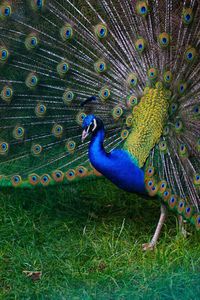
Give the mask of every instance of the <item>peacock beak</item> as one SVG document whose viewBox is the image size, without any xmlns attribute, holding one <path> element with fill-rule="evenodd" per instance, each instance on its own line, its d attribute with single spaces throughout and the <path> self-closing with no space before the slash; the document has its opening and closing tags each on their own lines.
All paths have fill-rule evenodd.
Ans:
<svg viewBox="0 0 200 300">
<path fill-rule="evenodd" d="M 86 130 L 84 129 L 82 133 L 82 143 L 83 143 L 85 139 L 86 139 L 89 134 L 89 130 L 88 129 Z"/>
</svg>

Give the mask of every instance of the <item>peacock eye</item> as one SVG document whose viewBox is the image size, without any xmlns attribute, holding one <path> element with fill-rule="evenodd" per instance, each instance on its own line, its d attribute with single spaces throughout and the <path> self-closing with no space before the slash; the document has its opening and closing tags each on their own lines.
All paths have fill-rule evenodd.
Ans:
<svg viewBox="0 0 200 300">
<path fill-rule="evenodd" d="M 146 16 L 148 12 L 148 9 L 147 2 L 145 1 L 138 0 L 140 1 L 137 1 L 136 5 L 136 9 L 137 13 L 143 17 L 144 17 Z"/>
<path fill-rule="evenodd" d="M 7 55 L 7 53 L 4 49 L 2 52 L 2 58 L 5 58 Z"/>
<path fill-rule="evenodd" d="M 43 176 L 42 174 L 41 181 L 42 185 L 47 186 L 50 182 L 51 179 L 49 175 L 48 174 L 44 174 Z"/>
<path fill-rule="evenodd" d="M 9 54 L 8 50 L 4 47 L 2 49 L 0 46 L 0 63 L 4 64 L 8 59 L 9 55 Z"/>
<path fill-rule="evenodd" d="M 16 183 L 20 182 L 19 181 L 19 176 L 14 176 L 14 178 L 13 178 Z"/>
<path fill-rule="evenodd" d="M 189 47 L 185 52 L 184 57 L 186 62 L 191 63 L 194 61 L 195 61 L 195 59 L 197 56 L 197 50 L 195 48 L 191 47 Z"/>
<path fill-rule="evenodd" d="M 183 129 L 183 124 L 181 120 L 177 120 L 175 123 L 175 129 L 178 133 L 179 132 Z"/>
<path fill-rule="evenodd" d="M 200 110 L 199 106 L 195 106 L 193 109 L 194 116 L 195 115 L 199 115 L 200 111 Z"/>
<path fill-rule="evenodd" d="M 8 152 L 9 148 L 9 147 L 8 143 L 4 142 L 3 142 L 1 143 L 0 144 L 0 155 L 4 155 Z"/>
<path fill-rule="evenodd" d="M 11 14 L 11 6 L 6 6 L 4 9 L 3 14 L 5 17 L 9 17 Z"/>
<path fill-rule="evenodd" d="M 31 3 L 32 8 L 36 11 L 41 11 L 45 6 L 45 4 L 46 0 L 32 0 L 30 1 Z"/>
<path fill-rule="evenodd" d="M 198 186 L 199 188 L 200 184 L 200 174 L 195 174 L 194 177 L 194 182 L 195 186 Z"/>
<path fill-rule="evenodd" d="M 142 14 L 146 13 L 146 7 L 144 6 L 142 7 L 141 8 L 141 13 L 144 13 Z"/>
<path fill-rule="evenodd" d="M 157 69 L 154 68 L 150 68 L 148 71 L 148 78 L 152 81 L 153 81 L 157 78 L 158 74 Z"/>
<path fill-rule="evenodd" d="M 189 208 L 190 207 L 186 208 L 186 213 L 188 213 L 192 210 Z"/>
<path fill-rule="evenodd" d="M 43 149 L 41 145 L 37 144 L 33 145 L 32 144 L 31 151 L 34 156 L 39 156 L 41 153 Z"/>
<path fill-rule="evenodd" d="M 36 174 L 30 174 L 29 176 L 29 180 L 30 184 L 34 185 L 38 184 L 40 179 L 38 175 Z"/>
<path fill-rule="evenodd" d="M 166 141 L 161 141 L 159 144 L 159 148 L 161 152 L 163 152 L 167 151 L 167 145 Z"/>
<path fill-rule="evenodd" d="M 191 17 L 191 15 L 187 14 L 185 17 L 185 19 L 187 22 L 190 21 Z"/>
<path fill-rule="evenodd" d="M 183 95 L 185 93 L 187 86 L 187 84 L 185 83 L 179 83 L 178 86 L 178 91 L 180 95 Z"/>
<path fill-rule="evenodd" d="M 42 2 L 44 1 L 41 0 L 37 0 L 37 6 L 40 7 L 42 6 Z"/>
<path fill-rule="evenodd" d="M 60 77 L 64 77 L 68 72 L 70 68 L 69 63 L 65 60 L 61 61 L 57 66 L 57 71 L 60 76 Z"/>
<path fill-rule="evenodd" d="M 71 181 L 71 180 L 75 179 L 76 176 L 75 171 L 74 169 L 69 169 L 66 173 L 66 178 Z"/>
<path fill-rule="evenodd" d="M 170 43 L 170 35 L 166 32 L 161 33 L 158 37 L 158 42 L 161 48 L 163 48 L 163 49 L 168 47 Z"/>
<path fill-rule="evenodd" d="M 10 97 L 11 93 L 10 89 L 7 89 L 6 92 L 6 96 L 9 97 Z"/>
<path fill-rule="evenodd" d="M 63 41 L 68 41 L 72 39 L 73 35 L 73 29 L 71 25 L 69 24 L 67 24 L 63 26 L 60 31 L 61 39 L 62 37 Z"/>
<path fill-rule="evenodd" d="M 74 92 L 70 90 L 66 90 L 63 95 L 63 101 L 66 105 L 70 105 L 71 104 L 75 97 L 75 96 Z"/>
<path fill-rule="evenodd" d="M 26 49 L 30 51 L 35 49 L 38 46 L 39 42 L 38 36 L 34 33 L 32 33 L 28 35 L 25 40 L 25 45 Z"/>
<path fill-rule="evenodd" d="M 175 199 L 173 196 L 170 200 L 173 204 L 175 200 Z"/>
<path fill-rule="evenodd" d="M 130 73 L 127 79 L 127 82 L 130 87 L 131 88 L 135 88 L 137 86 L 138 80 L 138 79 L 135 73 L 131 73 L 131 75 Z"/>
<path fill-rule="evenodd" d="M 31 39 L 31 43 L 34 47 L 36 44 L 36 39 L 34 38 Z"/>
<path fill-rule="evenodd" d="M 63 127 L 61 125 L 57 124 L 55 124 L 52 129 L 52 135 L 53 133 L 54 137 L 59 138 L 62 136 L 63 132 Z"/>
<path fill-rule="evenodd" d="M 122 140 L 126 139 L 128 137 L 129 133 L 130 132 L 126 129 L 124 129 L 123 131 L 122 129 L 121 136 Z"/>
<path fill-rule="evenodd" d="M 144 39 L 142 38 L 138 38 L 140 39 L 136 40 L 135 44 L 136 50 L 140 53 L 142 53 L 144 51 L 146 43 Z"/>
<path fill-rule="evenodd" d="M 18 127 L 18 126 L 14 128 L 13 133 L 13 137 L 18 140 L 19 140 L 23 139 L 25 132 L 25 131 L 23 127 Z"/>
<path fill-rule="evenodd" d="M 11 180 L 11 181 L 14 187 L 15 186 L 19 186 L 19 185 L 22 181 L 21 177 L 18 175 L 14 175 Z"/>
<path fill-rule="evenodd" d="M 123 110 L 120 106 L 116 106 L 112 111 L 112 115 L 115 120 L 118 120 L 122 115 L 123 114 Z"/>
<path fill-rule="evenodd" d="M 41 117 L 43 117 L 46 113 L 47 108 L 46 107 L 44 104 L 38 104 L 35 109 L 36 116 Z"/>
<path fill-rule="evenodd" d="M 94 68 L 96 72 L 100 74 L 105 72 L 107 70 L 107 66 L 105 62 L 102 60 L 97 61 L 94 65 Z"/>
<path fill-rule="evenodd" d="M 193 13 L 191 8 L 184 8 L 182 14 L 182 19 L 184 24 L 187 25 L 188 25 L 192 22 L 193 18 Z"/>
<path fill-rule="evenodd" d="M 33 73 L 30 73 L 27 77 L 25 81 L 27 87 L 31 89 L 34 89 L 37 85 L 39 80 L 37 76 Z"/>
<path fill-rule="evenodd" d="M 5 16 L 9 16 L 10 14 L 10 8 L 8 7 L 6 7 L 4 11 Z"/>
<path fill-rule="evenodd" d="M 107 37 L 108 32 L 107 25 L 105 23 L 101 23 L 95 26 L 95 34 L 97 38 L 102 39 Z"/>
</svg>

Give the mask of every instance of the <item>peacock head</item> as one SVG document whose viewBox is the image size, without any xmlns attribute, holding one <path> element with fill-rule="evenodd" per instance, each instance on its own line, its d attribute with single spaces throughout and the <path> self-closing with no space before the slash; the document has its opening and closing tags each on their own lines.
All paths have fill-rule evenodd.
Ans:
<svg viewBox="0 0 200 300">
<path fill-rule="evenodd" d="M 97 118 L 92 114 L 88 115 L 84 118 L 82 125 L 83 130 L 82 135 L 82 143 L 90 134 L 94 134 L 99 128 L 100 126 L 101 128 L 102 121 L 98 118 Z"/>
</svg>

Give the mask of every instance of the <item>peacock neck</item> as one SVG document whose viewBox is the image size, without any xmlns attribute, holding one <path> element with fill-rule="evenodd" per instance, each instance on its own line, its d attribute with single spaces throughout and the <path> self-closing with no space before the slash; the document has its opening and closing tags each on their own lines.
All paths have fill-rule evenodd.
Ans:
<svg viewBox="0 0 200 300">
<path fill-rule="evenodd" d="M 108 153 L 105 150 L 103 144 L 105 136 L 104 128 L 102 126 L 97 132 L 93 133 L 89 147 L 89 155 L 90 161 L 94 168 L 120 188 L 129 192 L 134 192 L 145 193 L 144 174 L 143 170 L 139 168 L 137 164 L 133 158 L 131 154 L 124 150 L 120 149 L 116 149 Z"/>
<path fill-rule="evenodd" d="M 105 131 L 103 125 L 101 125 L 103 126 L 94 133 L 93 133 L 89 147 L 89 157 L 91 162 L 94 167 L 100 171 L 103 171 L 102 168 L 105 168 L 105 164 L 102 164 L 103 161 L 107 160 L 107 157 L 108 155 L 105 150 L 103 144 L 105 136 Z"/>
</svg>

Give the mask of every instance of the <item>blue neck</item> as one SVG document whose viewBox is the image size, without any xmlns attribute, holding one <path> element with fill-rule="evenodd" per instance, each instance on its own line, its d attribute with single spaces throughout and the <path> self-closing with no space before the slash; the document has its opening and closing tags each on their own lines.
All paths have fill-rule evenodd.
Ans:
<svg viewBox="0 0 200 300">
<path fill-rule="evenodd" d="M 120 188 L 130 192 L 134 192 L 145 193 L 144 174 L 143 170 L 139 169 L 135 162 L 134 158 L 130 156 L 128 152 L 124 150 L 114 150 L 109 153 L 105 151 L 103 144 L 105 136 L 105 132 L 102 124 L 101 127 L 94 133 L 93 133 L 89 147 L 89 158 L 94 168 Z"/>
<path fill-rule="evenodd" d="M 108 154 L 105 150 L 103 144 L 105 136 L 105 134 L 104 127 L 103 127 L 100 129 L 92 135 L 91 141 L 89 147 L 89 157 L 93 165 L 94 162 L 94 167 L 100 172 L 103 172 L 103 170 L 105 167 L 106 166 L 102 165 L 102 159 L 105 160 L 107 159 Z M 100 170 L 101 168 L 101 171 Z"/>
</svg>

